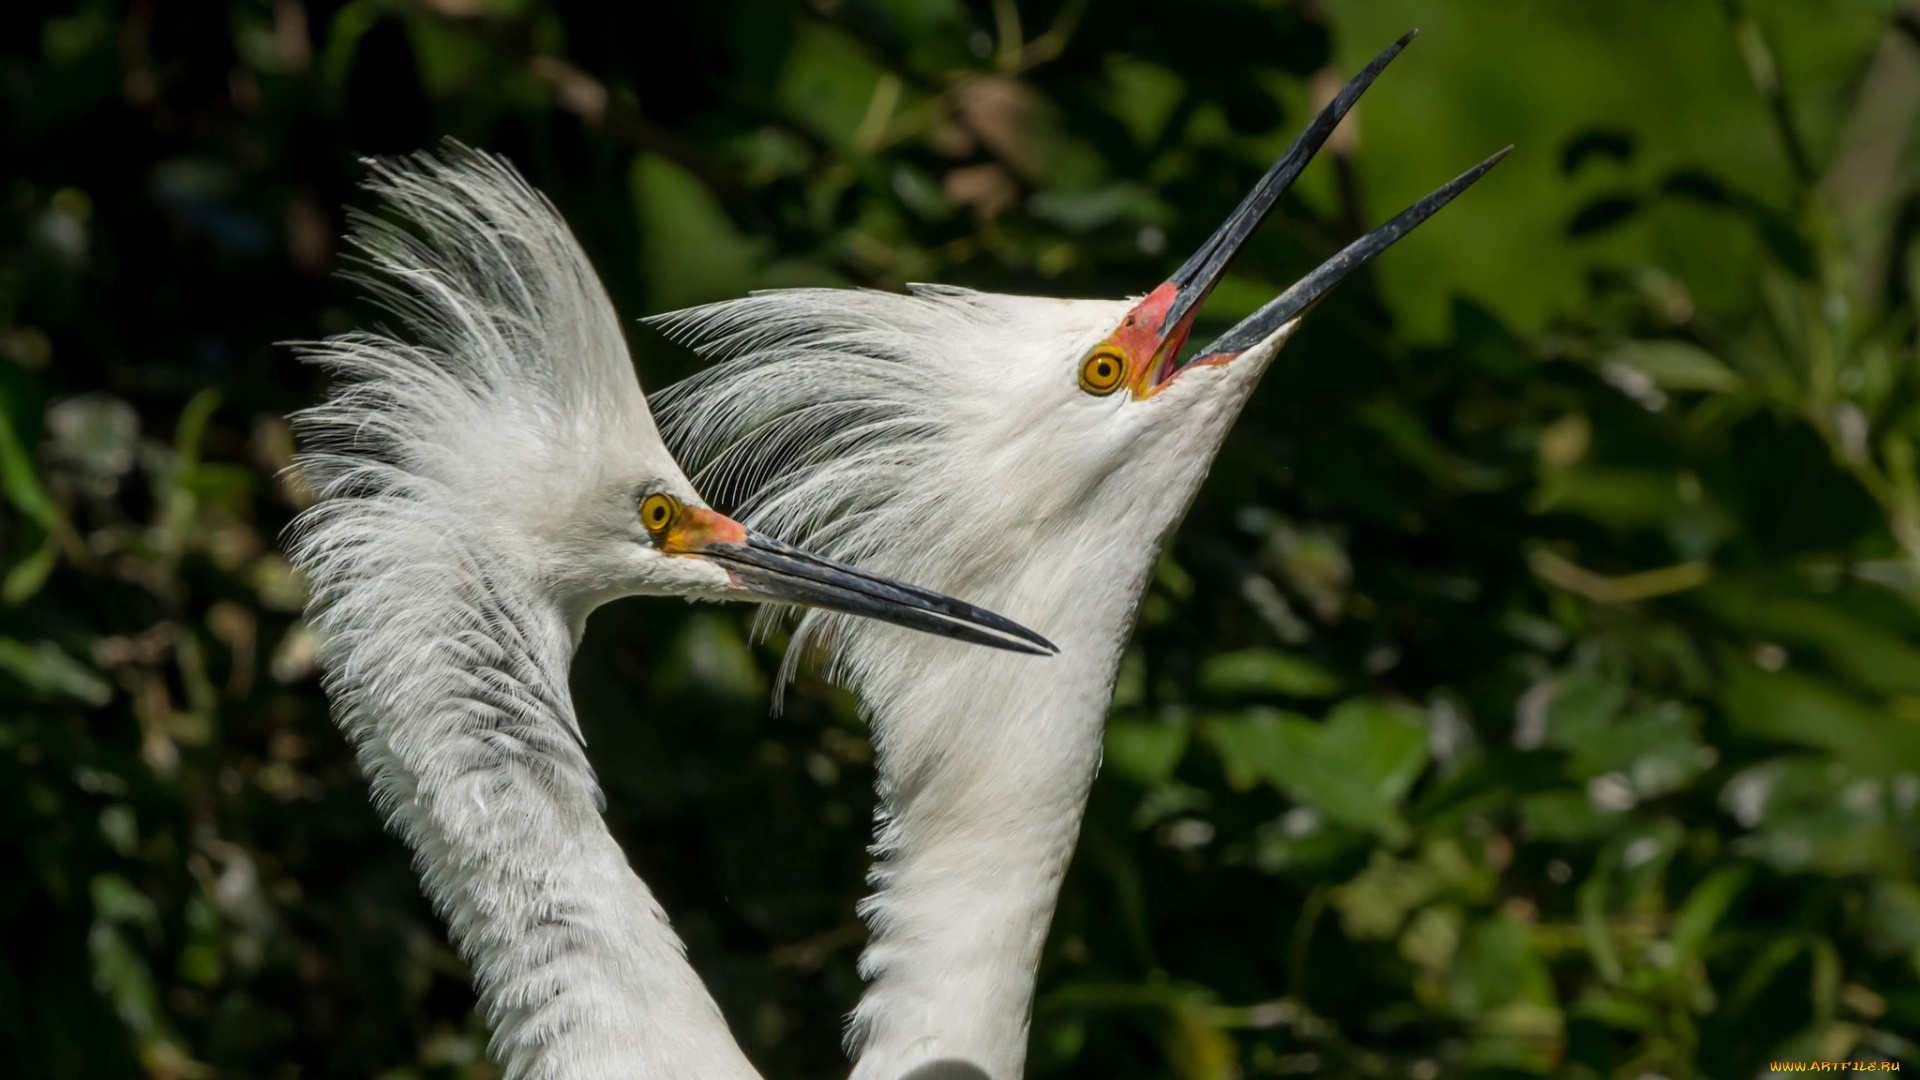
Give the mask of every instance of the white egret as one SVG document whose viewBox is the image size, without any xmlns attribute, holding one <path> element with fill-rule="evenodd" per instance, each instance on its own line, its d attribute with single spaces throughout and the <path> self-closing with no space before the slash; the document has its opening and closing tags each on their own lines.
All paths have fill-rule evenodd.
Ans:
<svg viewBox="0 0 1920 1080">
<path fill-rule="evenodd" d="M 356 214 L 352 237 L 369 271 L 360 280 L 408 329 L 411 343 L 382 333 L 351 334 L 300 348 L 343 379 L 329 400 L 297 418 L 304 449 L 297 466 L 320 500 L 295 525 L 290 551 L 311 585 L 310 619 L 323 636 L 327 691 L 393 828 L 410 846 L 427 892 L 469 964 L 507 1077 L 576 1080 L 755 1077 L 658 906 L 608 831 L 567 686 L 568 665 L 590 610 L 613 598 L 632 594 L 796 602 L 871 616 L 956 639 L 1038 654 L 1052 649 L 1039 635 L 958 601 L 808 555 L 753 533 L 705 506 L 661 441 L 625 348 L 616 315 L 580 247 L 552 207 L 504 163 L 454 145 L 444 154 L 375 165 L 371 187 L 400 221 Z"/>
<path fill-rule="evenodd" d="M 1492 166 L 1503 150 L 1345 249 L 1181 365 L 1177 358 L 1200 306 L 1234 255 L 1375 76 L 1412 36 L 1383 51 L 1311 124 L 1222 227 L 1172 278 L 1137 302 L 1041 299 L 918 285 L 906 296 L 854 290 L 780 290 L 662 317 L 659 326 L 723 362 L 662 394 L 662 423 L 704 486 L 738 497 L 742 518 L 804 539 L 812 547 L 973 597 L 1044 629 L 1063 650 L 1049 665 L 1026 664 L 816 612 L 804 616 L 801 633 L 831 632 L 837 672 L 864 698 L 878 753 L 877 892 L 862 906 L 873 935 L 860 964 L 869 985 L 852 1019 L 856 1080 L 897 1080 L 912 1073 L 1016 1079 L 1022 1072 L 1035 970 L 1100 756 L 1104 716 L 1134 615 L 1166 538 L 1186 511 L 1229 427 L 1300 316 L 1332 286 L 1439 209 Z"/>
</svg>

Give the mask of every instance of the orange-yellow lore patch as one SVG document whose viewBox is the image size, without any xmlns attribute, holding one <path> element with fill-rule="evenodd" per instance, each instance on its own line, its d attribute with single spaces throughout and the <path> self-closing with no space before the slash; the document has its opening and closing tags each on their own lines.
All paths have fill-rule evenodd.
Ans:
<svg viewBox="0 0 1920 1080">
<path fill-rule="evenodd" d="M 747 539 L 746 528 L 733 519 L 710 509 L 690 506 L 681 506 L 674 518 L 657 541 L 660 550 L 672 554 L 696 554 L 718 544 L 743 545 Z"/>
</svg>

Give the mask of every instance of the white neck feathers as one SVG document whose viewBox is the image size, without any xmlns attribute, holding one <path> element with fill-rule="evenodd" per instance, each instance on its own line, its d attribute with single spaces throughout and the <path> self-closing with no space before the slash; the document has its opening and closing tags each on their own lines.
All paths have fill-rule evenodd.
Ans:
<svg viewBox="0 0 1920 1080">
<path fill-rule="evenodd" d="M 896 1080 L 931 1062 L 965 1062 L 996 1080 L 1016 1080 L 1022 1074 L 1036 970 L 1099 760 L 1104 722 L 1123 638 L 1072 631 L 1053 636 L 1062 653 L 1051 659 L 1002 657 L 981 651 L 943 655 L 907 638 L 847 644 L 864 664 L 883 648 L 912 675 L 913 686 L 861 688 L 882 701 L 869 716 L 879 742 L 881 816 L 872 881 L 879 889 L 861 908 L 874 933 L 860 965 L 870 985 L 852 1019 L 858 1057 L 854 1080 Z M 1130 606 L 1105 622 L 1130 624 Z M 1009 600 L 1022 587 L 1009 581 Z"/>
<path fill-rule="evenodd" d="M 336 720 L 352 741 L 392 829 L 412 848 L 424 888 L 474 973 L 481 1008 L 494 1032 L 492 1051 L 509 1078 L 664 1080 L 684 1076 L 755 1078 L 652 895 L 631 869 L 600 815 L 600 794 L 578 740 L 566 686 L 571 634 L 558 608 L 512 591 L 517 569 L 472 545 L 469 533 L 397 493 L 325 504 L 308 520 L 299 553 L 309 575 Z M 395 543 L 394 536 L 421 536 L 430 524 L 437 533 L 431 541 Z"/>
<path fill-rule="evenodd" d="M 365 333 L 300 347 L 343 380 L 326 403 L 296 418 L 303 452 L 297 465 L 319 501 L 296 525 L 289 552 L 310 583 L 309 618 L 319 633 L 335 719 L 352 742 L 392 828 L 412 849 L 425 889 L 472 969 L 497 1056 L 510 1080 L 755 1080 L 661 910 L 606 829 L 566 683 L 574 639 L 588 603 L 555 576 L 580 560 L 548 534 L 608 479 L 582 464 L 679 474 L 659 443 L 610 306 L 579 247 L 551 207 L 504 164 L 452 145 L 440 159 L 424 155 L 376 167 L 372 187 L 411 227 L 357 215 L 353 238 L 369 265 L 368 289 L 412 331 L 412 341 Z"/>
</svg>

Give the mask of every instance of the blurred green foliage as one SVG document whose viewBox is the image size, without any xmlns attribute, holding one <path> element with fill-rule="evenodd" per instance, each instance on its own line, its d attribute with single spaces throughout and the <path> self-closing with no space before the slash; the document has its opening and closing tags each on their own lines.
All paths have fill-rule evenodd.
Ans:
<svg viewBox="0 0 1920 1080">
<path fill-rule="evenodd" d="M 491 1076 L 465 977 L 325 714 L 295 581 L 274 541 L 302 500 L 283 417 L 322 392 L 272 341 L 332 333 L 372 318 L 329 273 L 361 154 L 415 150 L 446 134 L 510 155 L 566 212 L 629 318 L 765 286 L 943 281 L 1016 292 L 1106 296 L 1144 292 L 1206 235 L 1341 75 L 1414 23 L 1425 30 L 1243 257 L 1207 312 L 1223 324 L 1383 216 L 1507 141 L 1521 149 L 1485 183 L 1320 307 L 1268 376 L 1158 573 L 1120 679 L 1102 774 L 1040 976 L 1033 1076 L 1736 1077 L 1788 1058 L 1914 1061 L 1920 1030 L 1920 466 L 1914 239 L 1920 224 L 1920 18 L 1893 0 L 1417 3 L 823 0 L 648 7 L 522 0 L 77 0 L 0 8 L 0 823 L 6 965 L 0 965 L 0 1058 L 20 1077 Z M 854 701 L 808 676 L 766 715 L 780 641 L 750 643 L 743 611 L 628 601 L 595 618 L 573 680 L 617 835 L 664 901 L 748 1052 L 771 1078 L 838 1075 L 840 1017 L 852 1005 L 872 770 Z M 640 371 L 657 388 L 693 361 L 636 327 Z"/>
</svg>

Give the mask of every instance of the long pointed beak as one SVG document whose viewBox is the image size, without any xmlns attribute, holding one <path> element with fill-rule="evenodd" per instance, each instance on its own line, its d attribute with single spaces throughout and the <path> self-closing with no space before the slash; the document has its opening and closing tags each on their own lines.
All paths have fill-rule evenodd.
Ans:
<svg viewBox="0 0 1920 1080">
<path fill-rule="evenodd" d="M 1189 365 L 1224 362 L 1255 346 L 1310 309 L 1350 273 L 1366 264 L 1471 186 L 1512 150 L 1507 146 L 1353 242 L 1197 353 Z"/>
<path fill-rule="evenodd" d="M 1330 101 L 1263 176 L 1224 223 L 1168 280 L 1177 292 L 1166 316 L 1166 325 L 1175 325 L 1194 314 L 1227 268 L 1228 264 L 1271 212 L 1282 194 L 1289 189 L 1357 101 L 1389 63 L 1419 34 L 1416 29 L 1404 35 L 1381 52 Z"/>
<path fill-rule="evenodd" d="M 1130 355 L 1143 360 L 1134 371 L 1134 394 L 1140 398 L 1155 392 L 1178 372 L 1177 359 L 1200 308 L 1233 259 L 1373 81 L 1418 33 L 1412 30 L 1382 51 L 1322 109 L 1207 242 L 1169 279 L 1138 304 L 1115 336 Z M 1270 335 L 1303 312 L 1354 269 L 1366 263 L 1450 201 L 1507 153 L 1504 149 L 1384 225 L 1362 237 L 1202 351 L 1184 367 L 1227 361 Z"/>
<path fill-rule="evenodd" d="M 662 549 L 674 554 L 702 556 L 721 566 L 741 589 L 765 600 L 802 605 L 870 618 L 974 644 L 1034 655 L 1054 655 L 1060 650 L 1043 636 L 1002 616 L 951 597 L 812 554 L 751 530 L 714 511 L 688 506 Z"/>
</svg>

